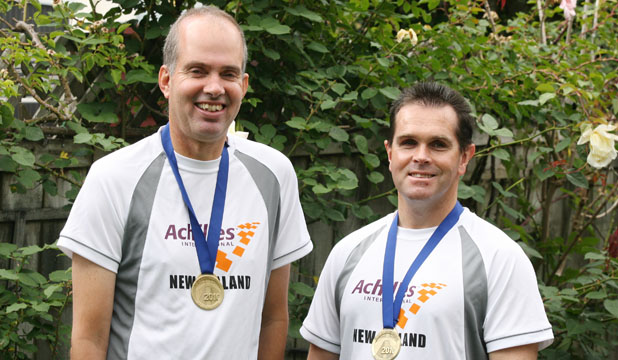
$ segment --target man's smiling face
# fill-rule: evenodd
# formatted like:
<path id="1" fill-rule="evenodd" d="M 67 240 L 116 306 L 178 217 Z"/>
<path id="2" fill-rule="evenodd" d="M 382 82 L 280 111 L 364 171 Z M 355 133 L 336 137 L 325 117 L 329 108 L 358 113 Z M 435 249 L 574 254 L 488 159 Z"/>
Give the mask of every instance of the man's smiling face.
<path id="1" fill-rule="evenodd" d="M 169 119 L 175 147 L 177 151 L 186 144 L 188 148 L 198 149 L 203 144 L 222 144 L 225 140 L 228 127 L 238 114 L 242 100 L 248 88 L 248 75 L 243 73 L 243 46 L 241 35 L 232 23 L 219 17 L 207 15 L 189 17 L 180 24 L 176 65 L 173 73 L 163 66 L 159 77 L 161 90 L 169 101 Z M 197 157 L 190 153 L 185 156 Z"/>
<path id="2" fill-rule="evenodd" d="M 402 107 L 396 115 L 396 124 L 392 144 L 385 142 L 389 160 L 389 168 L 392 174 L 393 181 L 398 191 L 399 201 L 420 201 L 427 205 L 439 207 L 456 202 L 459 177 L 465 173 L 467 165 L 474 152 L 469 149 L 461 151 L 456 135 L 456 129 L 458 125 L 457 115 L 451 106 L 443 106 L 435 107 L 412 103 Z"/>

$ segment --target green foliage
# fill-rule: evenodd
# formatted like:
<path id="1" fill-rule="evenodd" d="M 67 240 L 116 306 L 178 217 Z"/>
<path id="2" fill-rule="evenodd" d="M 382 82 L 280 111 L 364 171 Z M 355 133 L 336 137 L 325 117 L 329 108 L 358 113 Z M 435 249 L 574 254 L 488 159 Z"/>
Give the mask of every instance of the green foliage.
<path id="1" fill-rule="evenodd" d="M 54 245 L 47 245 L 42 248 L 38 246 L 31 246 L 20 248 L 13 244 L 0 243 L 0 262 L 12 263 L 12 267 L 0 270 L 0 316 L 0 351 L 5 359 L 28 359 L 39 350 L 40 346 L 47 346 L 53 358 L 62 358 L 59 347 L 67 345 L 71 327 L 61 322 L 62 313 L 70 302 L 70 284 L 71 274 L 70 270 L 58 270 L 51 273 L 47 277 L 33 270 L 29 269 L 28 265 L 34 256 L 45 251 L 59 251 Z"/>

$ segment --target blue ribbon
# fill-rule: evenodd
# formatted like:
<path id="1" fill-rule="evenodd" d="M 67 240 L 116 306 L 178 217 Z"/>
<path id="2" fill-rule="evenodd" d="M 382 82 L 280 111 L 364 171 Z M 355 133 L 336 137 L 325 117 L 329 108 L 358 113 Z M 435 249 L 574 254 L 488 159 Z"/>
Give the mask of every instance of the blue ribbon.
<path id="1" fill-rule="evenodd" d="M 412 263 L 398 289 L 394 302 L 393 303 L 394 283 L 394 263 L 397 237 L 398 223 L 398 212 L 395 216 L 388 233 L 387 241 L 384 258 L 383 271 L 383 277 L 382 314 L 384 328 L 392 329 L 396 326 L 399 316 L 402 302 L 408 286 L 411 280 L 417 271 L 431 253 L 446 234 L 457 222 L 463 210 L 462 205 L 457 201 L 455 206 L 441 223 L 431 236 Z"/>
<path id="2" fill-rule="evenodd" d="M 171 140 L 168 122 L 161 132 L 161 138 L 163 147 L 177 182 L 183 199 L 188 210 L 191 225 L 191 229 L 195 243 L 201 271 L 202 274 L 213 274 L 219 243 L 222 222 L 225 202 L 229 168 L 229 157 L 227 148 L 228 144 L 224 145 L 218 170 L 215 191 L 210 220 L 206 237 L 197 219 L 179 172 L 176 158 Z"/>

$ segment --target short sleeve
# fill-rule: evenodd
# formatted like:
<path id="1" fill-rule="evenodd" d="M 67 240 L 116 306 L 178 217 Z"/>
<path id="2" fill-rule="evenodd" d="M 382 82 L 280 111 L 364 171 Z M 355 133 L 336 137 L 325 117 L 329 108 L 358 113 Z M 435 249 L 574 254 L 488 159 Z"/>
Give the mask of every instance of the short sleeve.
<path id="1" fill-rule="evenodd" d="M 340 329 L 340 321 L 335 302 L 335 289 L 338 276 L 341 270 L 341 256 L 338 256 L 335 247 L 328 257 L 319 279 L 317 288 L 307 316 L 300 330 L 301 335 L 309 342 L 323 349 L 337 354 L 341 352 Z"/>
<path id="2" fill-rule="evenodd" d="M 299 197 L 297 178 L 292 165 L 287 158 L 285 158 L 281 173 L 278 177 L 280 181 L 280 186 L 281 196 L 280 203 L 281 207 L 279 225 L 279 230 L 273 258 L 273 270 L 290 263 L 308 254 L 313 248 L 309 233 L 306 224 Z"/>
<path id="3" fill-rule="evenodd" d="M 130 201 L 130 194 L 123 194 L 124 186 L 114 186 L 116 177 L 106 167 L 109 161 L 94 162 L 72 208 L 66 223 L 60 234 L 57 246 L 70 257 L 75 253 L 113 272 L 117 272 L 122 253 L 122 240 L 124 224 L 123 212 L 126 212 L 123 196 L 128 196 Z M 119 181 L 124 182 L 129 179 L 124 178 Z"/>
<path id="4" fill-rule="evenodd" d="M 547 318 L 544 307 L 538 288 L 536 276 L 532 265 L 521 248 L 515 242 L 511 243 L 497 251 L 488 271 L 488 297 L 487 312 L 484 327 L 484 334 L 488 353 L 498 350 L 527 344 L 538 343 L 540 350 L 550 345 L 553 340 L 552 328 Z"/>

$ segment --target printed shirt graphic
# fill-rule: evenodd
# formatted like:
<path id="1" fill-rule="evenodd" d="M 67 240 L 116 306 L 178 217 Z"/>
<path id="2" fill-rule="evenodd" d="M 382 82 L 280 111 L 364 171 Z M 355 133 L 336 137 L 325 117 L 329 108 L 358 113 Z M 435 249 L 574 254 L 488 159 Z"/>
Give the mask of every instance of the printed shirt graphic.
<path id="1" fill-rule="evenodd" d="M 420 268 L 407 287 L 396 329 L 402 339 L 400 358 L 465 359 L 481 359 L 470 355 L 470 336 L 474 335 L 466 321 L 465 297 L 469 296 L 470 289 L 465 289 L 463 269 L 471 264 L 464 264 L 462 258 L 462 242 L 458 227 L 466 228 L 473 233 L 479 230 L 493 240 L 480 240 L 481 253 L 477 257 L 489 270 L 485 273 L 477 273 L 476 277 L 488 276 L 487 287 L 490 295 L 487 302 L 486 317 L 480 319 L 487 351 L 529 343 L 542 342 L 541 347 L 549 345 L 553 336 L 539 295 L 531 265 L 519 247 L 496 228 L 481 229 L 477 225 L 490 225 L 466 209 L 457 225 L 446 235 Z M 350 235 L 338 243 L 330 255 L 320 277 L 317 290 L 308 315 L 301 329 L 302 336 L 312 343 L 331 352 L 340 353 L 341 359 L 371 359 L 371 341 L 382 328 L 382 266 L 387 234 L 392 214 Z M 395 292 L 413 260 L 436 228 L 416 230 L 399 228 L 394 270 Z M 517 288 L 504 290 L 505 281 L 515 281 L 510 286 Z M 502 247 L 507 249 L 502 255 L 494 252 Z M 501 256 L 516 259 L 502 262 Z M 365 243 L 369 246 L 358 251 Z M 516 267 L 516 274 L 509 274 Z M 347 267 L 356 261 L 355 267 Z"/>
<path id="2" fill-rule="evenodd" d="M 59 241 L 60 248 L 68 254 L 75 252 L 118 274 L 108 358 L 151 359 L 153 355 L 162 359 L 195 359 L 256 358 L 262 307 L 266 290 L 268 272 L 302 257 L 312 249 L 298 197 L 296 178 L 289 160 L 274 150 L 250 141 L 234 138 L 229 141 L 230 165 L 227 195 L 214 274 L 220 278 L 224 288 L 224 300 L 218 308 L 206 311 L 197 307 L 191 299 L 191 287 L 200 269 L 187 211 L 171 169 L 163 153 L 159 133 L 112 154 L 94 164 L 73 208 Z M 199 222 L 207 232 L 219 161 L 198 161 L 177 155 L 179 169 Z"/>

